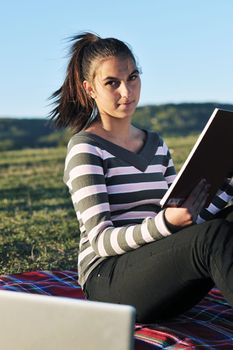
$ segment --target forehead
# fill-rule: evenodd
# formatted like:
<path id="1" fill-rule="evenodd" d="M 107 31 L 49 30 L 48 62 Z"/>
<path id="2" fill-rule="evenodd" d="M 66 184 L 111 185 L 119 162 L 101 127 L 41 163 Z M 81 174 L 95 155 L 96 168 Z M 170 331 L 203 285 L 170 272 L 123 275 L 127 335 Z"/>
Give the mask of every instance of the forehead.
<path id="1" fill-rule="evenodd" d="M 136 68 L 135 62 L 129 57 L 111 57 L 101 61 L 96 68 L 95 73 L 95 78 L 102 80 L 106 79 L 108 77 L 114 77 L 120 79 L 131 74 Z"/>

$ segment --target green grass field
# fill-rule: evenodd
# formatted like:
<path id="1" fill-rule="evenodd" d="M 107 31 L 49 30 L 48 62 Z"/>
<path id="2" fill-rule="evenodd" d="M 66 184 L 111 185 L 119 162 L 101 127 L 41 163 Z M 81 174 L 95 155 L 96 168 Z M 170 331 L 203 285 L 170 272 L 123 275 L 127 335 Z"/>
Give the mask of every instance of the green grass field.
<path id="1" fill-rule="evenodd" d="M 49 149 L 35 149 L 1 152 L 0 167 L 0 274 L 6 274 L 34 270 L 69 269 L 76 269 L 77 263 L 79 234 L 77 221 L 68 191 L 62 180 L 66 148 L 51 148 Z M 167 143 L 171 149 L 176 168 L 179 169 L 196 139 L 195 135 L 184 138 L 174 138 L 166 139 Z"/>

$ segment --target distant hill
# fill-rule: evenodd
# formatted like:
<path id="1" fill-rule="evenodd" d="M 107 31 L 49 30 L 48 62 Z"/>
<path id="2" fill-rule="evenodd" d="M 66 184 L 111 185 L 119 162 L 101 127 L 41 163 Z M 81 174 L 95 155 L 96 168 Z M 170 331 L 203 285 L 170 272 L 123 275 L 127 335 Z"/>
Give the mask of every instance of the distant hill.
<path id="1" fill-rule="evenodd" d="M 233 110 L 233 104 L 209 103 L 182 103 L 178 104 L 171 104 L 155 105 L 140 107 L 137 110 L 135 114 L 134 121 L 138 126 L 145 127 L 149 129 L 154 130 L 160 133 L 164 136 L 186 136 L 186 135 L 199 133 L 203 128 L 211 114 L 214 108 L 221 108 L 231 110 Z"/>
<path id="2" fill-rule="evenodd" d="M 67 141 L 68 137 L 68 132 L 63 130 L 57 130 L 45 119 L 36 119 L 34 118 L 30 119 L 4 118 L 0 118 L 0 151 L 17 149 L 30 148 L 51 147 L 63 145 Z"/>
<path id="3" fill-rule="evenodd" d="M 152 105 L 138 107 L 135 113 L 133 122 L 140 127 L 156 131 L 160 133 L 164 136 L 182 136 L 199 133 L 202 129 L 215 107 L 233 110 L 233 104 L 209 103 L 181 103 L 179 104 L 174 104 Z M 0 151 L 27 148 L 51 147 L 65 145 L 70 137 L 70 132 L 66 130 L 57 130 L 49 124 L 48 120 L 44 119 L 26 119 L 6 118 L 2 117 L 0 120 Z"/>

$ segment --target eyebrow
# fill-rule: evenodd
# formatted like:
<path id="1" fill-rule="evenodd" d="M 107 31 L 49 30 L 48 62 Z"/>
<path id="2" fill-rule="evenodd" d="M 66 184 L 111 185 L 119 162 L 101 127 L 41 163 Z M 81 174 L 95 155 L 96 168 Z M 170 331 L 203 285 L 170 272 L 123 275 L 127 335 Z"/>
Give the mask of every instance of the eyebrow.
<path id="1" fill-rule="evenodd" d="M 108 76 L 102 80 L 104 81 L 109 80 L 113 80 L 117 79 L 118 81 L 118 78 L 116 77 L 111 76 Z M 134 74 L 139 74 L 139 70 L 137 69 L 136 69 L 130 73 L 129 76 L 133 75 Z"/>

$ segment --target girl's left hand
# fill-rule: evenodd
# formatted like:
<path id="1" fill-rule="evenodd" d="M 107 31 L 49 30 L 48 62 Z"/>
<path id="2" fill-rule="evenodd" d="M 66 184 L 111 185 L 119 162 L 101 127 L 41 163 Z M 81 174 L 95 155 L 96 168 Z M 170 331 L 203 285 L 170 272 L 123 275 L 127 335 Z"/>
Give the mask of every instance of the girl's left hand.
<path id="1" fill-rule="evenodd" d="M 165 217 L 168 222 L 174 226 L 183 227 L 190 225 L 196 222 L 197 217 L 205 205 L 208 196 L 209 186 L 204 178 L 198 184 L 192 191 L 190 194 L 180 207 L 168 207 L 165 211 Z"/>

